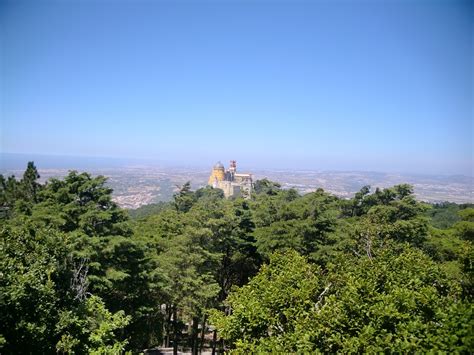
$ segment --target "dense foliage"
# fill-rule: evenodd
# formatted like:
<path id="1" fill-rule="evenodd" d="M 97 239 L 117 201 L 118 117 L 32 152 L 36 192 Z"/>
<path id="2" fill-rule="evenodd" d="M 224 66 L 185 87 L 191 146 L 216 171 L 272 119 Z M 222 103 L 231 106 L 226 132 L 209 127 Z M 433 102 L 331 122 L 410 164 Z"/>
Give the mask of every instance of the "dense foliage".
<path id="1" fill-rule="evenodd" d="M 63 180 L 51 179 L 44 184 L 38 183 L 39 175 L 33 163 L 29 163 L 22 179 L 0 176 L 0 344 L 2 353 L 90 353 L 113 354 L 129 351 L 138 352 L 153 346 L 187 347 L 196 352 L 205 344 L 240 352 L 405 352 L 422 351 L 467 352 L 474 347 L 472 294 L 473 288 L 473 264 L 474 210 L 472 205 L 441 204 L 429 205 L 415 200 L 411 185 L 400 185 L 381 190 L 364 187 L 350 200 L 344 200 L 320 190 L 301 196 L 294 190 L 285 190 L 277 183 L 265 179 L 255 182 L 255 192 L 250 199 L 225 200 L 222 191 L 208 187 L 193 191 L 187 183 L 174 195 L 173 201 L 126 212 L 113 202 L 104 177 L 71 171 Z"/>
<path id="2" fill-rule="evenodd" d="M 308 262 L 305 258 L 293 251 L 272 255 L 270 262 L 249 283 L 231 293 L 227 301 L 233 312 L 228 316 L 215 311 L 213 320 L 226 338 L 232 341 L 238 350 L 244 352 L 308 352 L 321 351 L 330 353 L 337 352 L 408 352 L 433 350 L 450 352 L 457 351 L 468 352 L 474 340 L 472 332 L 473 309 L 470 303 L 461 299 L 459 287 L 436 264 L 420 251 L 409 247 L 402 246 L 378 250 L 376 257 L 364 256 L 355 260 L 341 260 L 324 271 Z"/>

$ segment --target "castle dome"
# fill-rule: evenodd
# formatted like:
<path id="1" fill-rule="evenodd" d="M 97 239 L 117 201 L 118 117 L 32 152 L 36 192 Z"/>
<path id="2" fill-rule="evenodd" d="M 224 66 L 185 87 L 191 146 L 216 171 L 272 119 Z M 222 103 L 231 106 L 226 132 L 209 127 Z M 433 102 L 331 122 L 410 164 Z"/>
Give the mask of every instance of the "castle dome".
<path id="1" fill-rule="evenodd" d="M 224 168 L 223 164 L 219 161 L 214 165 L 213 169 L 219 170 L 224 169 Z"/>

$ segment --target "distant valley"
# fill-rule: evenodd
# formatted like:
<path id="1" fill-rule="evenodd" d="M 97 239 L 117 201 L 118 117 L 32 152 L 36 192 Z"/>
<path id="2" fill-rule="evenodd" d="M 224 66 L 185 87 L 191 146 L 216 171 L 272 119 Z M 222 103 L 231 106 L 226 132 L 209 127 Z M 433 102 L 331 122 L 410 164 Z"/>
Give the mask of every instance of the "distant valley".
<path id="1" fill-rule="evenodd" d="M 270 170 L 252 171 L 254 180 L 265 178 L 281 183 L 284 188 L 295 188 L 301 193 L 307 193 L 320 188 L 343 198 L 349 198 L 364 185 L 369 185 L 374 189 L 378 187 L 387 187 L 402 183 L 408 183 L 414 185 L 416 198 L 424 201 L 433 202 L 449 201 L 459 203 L 472 203 L 474 199 L 474 178 L 465 176 L 439 176 L 400 174 L 373 172 L 310 171 Z M 209 177 L 211 166 L 207 169 L 203 168 L 180 168 L 149 166 L 129 166 L 123 167 L 77 169 L 81 171 L 87 171 L 94 175 L 103 175 L 109 178 L 108 183 L 113 190 L 114 199 L 121 207 L 132 209 L 145 205 L 170 200 L 177 188 L 189 180 L 195 189 L 206 185 Z M 42 169 L 40 164 L 38 167 L 42 182 L 52 177 L 61 177 L 67 174 L 68 170 L 63 168 Z M 20 176 L 24 169 L 1 169 L 0 174 Z"/>

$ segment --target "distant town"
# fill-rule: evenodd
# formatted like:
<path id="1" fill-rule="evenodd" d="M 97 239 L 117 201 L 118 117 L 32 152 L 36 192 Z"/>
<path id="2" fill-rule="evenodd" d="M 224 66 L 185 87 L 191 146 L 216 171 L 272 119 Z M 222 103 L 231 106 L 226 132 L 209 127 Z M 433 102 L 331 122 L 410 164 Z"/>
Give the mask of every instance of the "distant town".
<path id="1" fill-rule="evenodd" d="M 279 182 L 283 188 L 293 188 L 302 194 L 314 191 L 318 188 L 322 188 L 327 191 L 343 198 L 350 198 L 365 185 L 369 185 L 374 189 L 378 187 L 387 187 L 402 183 L 408 183 L 413 185 L 418 199 L 428 202 L 437 202 L 474 203 L 474 178 L 465 176 L 429 176 L 372 172 L 358 172 L 286 170 L 256 170 L 251 172 L 253 181 L 264 178 Z M 140 166 L 82 169 L 76 170 L 89 172 L 94 175 L 103 175 L 107 177 L 109 186 L 114 190 L 113 194 L 115 202 L 123 208 L 134 209 L 144 205 L 170 200 L 175 192 L 189 180 L 193 189 L 208 185 L 211 171 L 214 163 L 210 161 L 209 168 L 199 168 Z M 53 169 L 45 169 L 38 165 L 42 182 L 52 177 L 63 177 L 70 169 L 57 168 Z M 4 170 L 0 173 L 20 177 L 25 168 Z"/>

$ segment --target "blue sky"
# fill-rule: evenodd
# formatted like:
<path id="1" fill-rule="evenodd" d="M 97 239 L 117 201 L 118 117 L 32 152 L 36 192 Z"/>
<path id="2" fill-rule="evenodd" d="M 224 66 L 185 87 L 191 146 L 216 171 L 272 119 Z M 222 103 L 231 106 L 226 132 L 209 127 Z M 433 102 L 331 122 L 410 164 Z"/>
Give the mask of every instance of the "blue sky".
<path id="1" fill-rule="evenodd" d="M 2 152 L 143 158 L 208 165 L 217 160 L 235 159 L 248 167 L 390 171 L 422 173 L 472 174 L 473 156 L 473 5 L 467 1 L 221 1 L 44 1 L 0 1 L 0 73 L 1 125 L 0 148 Z"/>

